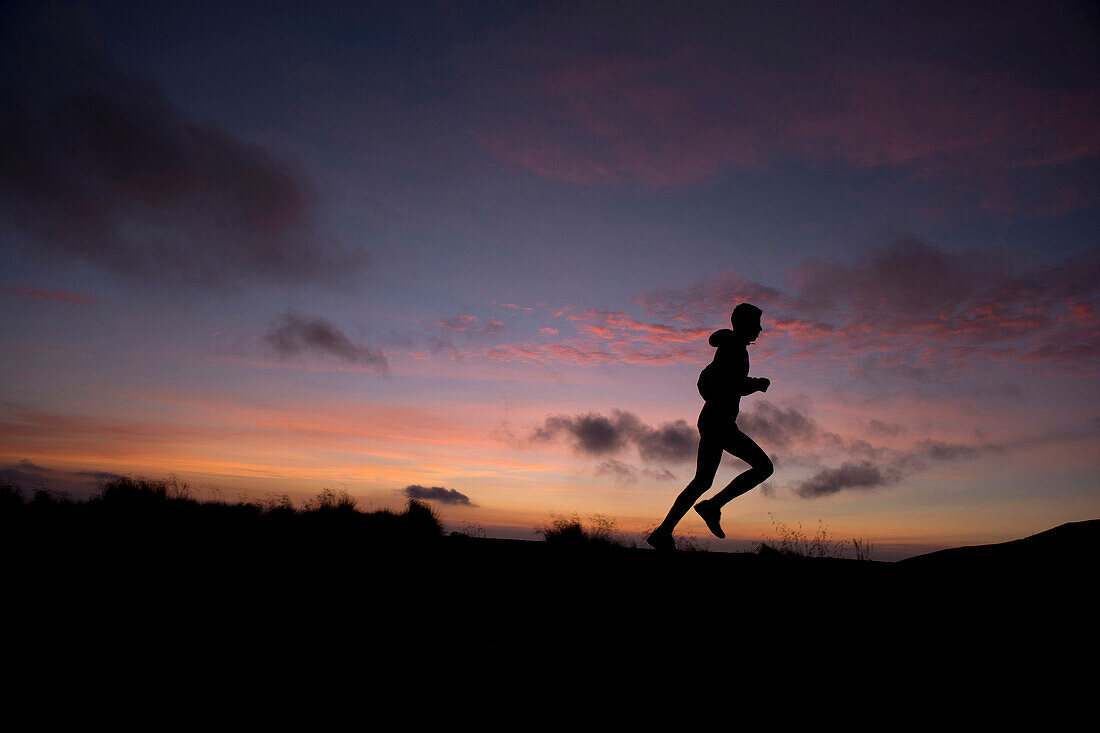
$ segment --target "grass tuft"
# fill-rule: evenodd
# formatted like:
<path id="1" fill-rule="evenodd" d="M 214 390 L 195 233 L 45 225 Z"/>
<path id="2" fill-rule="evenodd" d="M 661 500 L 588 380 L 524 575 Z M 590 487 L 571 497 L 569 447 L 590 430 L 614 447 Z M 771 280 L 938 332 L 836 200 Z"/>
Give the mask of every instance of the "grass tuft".
<path id="1" fill-rule="evenodd" d="M 827 526 L 819 519 L 817 533 L 809 538 L 803 530 L 801 523 L 795 528 L 786 525 L 769 512 L 771 519 L 774 536 L 758 543 L 754 549 L 757 554 L 765 555 L 776 554 L 788 556 L 841 558 L 847 543 L 829 538 Z"/>
<path id="2" fill-rule="evenodd" d="M 874 553 L 873 543 L 867 540 L 857 538 L 852 540 L 857 561 L 872 561 Z"/>
<path id="3" fill-rule="evenodd" d="M 547 543 L 565 547 L 618 548 L 627 547 L 626 543 L 618 529 L 616 519 L 600 514 L 591 515 L 586 522 L 582 522 L 578 514 L 566 515 L 552 514 L 550 520 L 547 524 L 536 527 L 535 531 L 542 536 Z"/>
<path id="4" fill-rule="evenodd" d="M 303 511 L 317 513 L 357 513 L 357 500 L 345 489 L 339 490 L 327 488 L 321 490 L 317 496 L 306 501 Z"/>

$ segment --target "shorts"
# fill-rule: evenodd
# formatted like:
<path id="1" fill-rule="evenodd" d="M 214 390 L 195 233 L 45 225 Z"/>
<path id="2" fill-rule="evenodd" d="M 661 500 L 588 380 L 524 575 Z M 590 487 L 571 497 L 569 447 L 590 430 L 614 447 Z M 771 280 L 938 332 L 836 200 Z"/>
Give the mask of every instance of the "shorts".
<path id="1" fill-rule="evenodd" d="M 697 425 L 701 435 L 713 433 L 725 434 L 741 431 L 736 423 L 737 411 L 726 410 L 707 402 L 700 413 Z"/>

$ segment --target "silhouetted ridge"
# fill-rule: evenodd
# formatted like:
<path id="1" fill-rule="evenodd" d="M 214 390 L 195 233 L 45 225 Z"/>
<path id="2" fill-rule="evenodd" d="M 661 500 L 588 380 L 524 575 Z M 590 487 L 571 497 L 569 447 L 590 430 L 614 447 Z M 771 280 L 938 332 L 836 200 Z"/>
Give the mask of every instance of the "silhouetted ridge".
<path id="1" fill-rule="evenodd" d="M 935 565 L 954 566 L 973 563 L 996 564 L 1043 563 L 1055 566 L 1064 565 L 1094 564 L 1100 561 L 1100 519 L 1067 523 L 1025 538 L 1001 543 L 953 548 L 905 559 L 900 563 L 910 567 Z"/>
<path id="2" fill-rule="evenodd" d="M 119 550 L 151 560 L 154 556 L 210 556 L 242 549 L 311 548 L 340 546 L 345 549 L 363 545 L 423 544 L 441 537 L 443 528 L 432 506 L 411 498 L 403 511 L 364 511 L 356 506 L 356 501 L 348 492 L 326 489 L 296 508 L 285 495 L 259 502 L 198 501 L 190 496 L 188 486 L 177 481 L 121 477 L 103 483 L 96 495 L 80 502 L 39 489 L 27 500 L 19 487 L 0 485 L 0 530 L 10 545 L 61 553 L 66 548 L 81 548 L 82 553 Z"/>

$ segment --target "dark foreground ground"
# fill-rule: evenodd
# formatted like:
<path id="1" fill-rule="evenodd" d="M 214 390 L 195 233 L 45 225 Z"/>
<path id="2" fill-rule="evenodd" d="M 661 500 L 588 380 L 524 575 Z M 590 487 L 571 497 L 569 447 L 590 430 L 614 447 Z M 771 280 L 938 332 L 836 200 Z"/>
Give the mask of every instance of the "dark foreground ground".
<path id="1" fill-rule="evenodd" d="M 708 669 L 732 670 L 741 675 L 764 668 L 810 685 L 828 681 L 842 664 L 855 685 L 896 669 L 965 673 L 975 667 L 1011 671 L 1028 659 L 1027 674 L 1069 669 L 1064 660 L 1097 652 L 1095 589 L 1100 558 L 1100 520 L 1072 523 L 1012 543 L 944 551 L 892 563 L 758 553 L 660 552 L 575 541 L 534 542 L 447 535 L 429 506 L 412 501 L 402 513 L 358 511 L 349 497 L 324 492 L 306 506 L 199 503 L 180 494 L 173 483 L 117 479 L 86 503 L 57 500 L 40 491 L 30 500 L 9 487 L 0 493 L 0 517 L 5 663 L 24 680 L 112 680 L 121 671 L 128 683 L 185 673 L 247 684 L 273 673 L 284 682 L 345 674 L 429 684 L 423 676 L 456 681 L 487 665 L 516 685 L 534 671 L 564 681 L 582 677 L 622 681 L 622 674 L 688 680 Z"/>
<path id="2" fill-rule="evenodd" d="M 793 714 L 888 729 L 931 706 L 970 704 L 975 723 L 1024 699 L 1058 711 L 1092 693 L 1097 640 L 1095 589 L 1100 558 L 1100 520 L 1068 524 L 1014 543 L 944 551 L 895 563 L 744 553 L 682 552 L 446 535 L 428 507 L 413 504 L 402 514 L 360 512 L 334 498 L 311 509 L 200 504 L 166 495 L 160 488 L 121 482 L 88 503 L 11 500 L 0 508 L 5 671 L 21 685 L 7 688 L 5 700 L 19 702 L 27 688 L 44 694 L 38 715 L 46 720 L 80 692 L 114 716 L 147 700 L 155 715 L 138 721 L 145 730 L 185 717 L 190 707 L 232 699 L 274 718 L 304 690 L 331 700 L 318 708 L 318 715 L 336 705 L 371 708 L 360 722 L 378 727 L 380 711 L 405 706 L 383 729 L 414 727 L 433 714 L 442 724 L 481 727 L 490 715 L 523 701 L 525 708 L 504 720 L 505 728 L 540 728 L 551 707 L 583 703 L 585 723 L 617 728 L 624 713 L 645 718 L 652 706 L 690 705 L 704 688 L 723 703 L 692 712 L 701 720 L 745 727 L 741 714 L 774 716 L 779 727 Z M 869 716 L 883 688 L 898 691 L 886 718 Z M 315 730 L 315 719 L 292 727 Z M 1036 697 L 1038 683 L 1054 692 Z"/>
<path id="3" fill-rule="evenodd" d="M 133 517 L 122 521 L 72 521 L 6 526 L 3 543 L 8 608 L 29 625 L 80 638 L 89 627 L 125 643 L 152 636 L 169 642 L 195 634 L 236 628 L 245 639 L 288 640 L 306 634 L 321 643 L 366 640 L 377 647 L 425 644 L 452 653 L 556 655 L 601 647 L 669 652 L 702 633 L 725 640 L 740 652 L 798 640 L 821 648 L 859 644 L 874 653 L 884 641 L 917 649 L 949 640 L 977 647 L 1011 634 L 1018 643 L 1086 642 L 1094 623 L 1100 520 L 1070 524 L 1015 543 L 944 551 L 893 563 L 757 554 L 698 552 L 659 553 L 648 549 L 556 546 L 550 543 L 451 536 L 388 537 L 376 542 L 344 523 L 197 524 Z"/>

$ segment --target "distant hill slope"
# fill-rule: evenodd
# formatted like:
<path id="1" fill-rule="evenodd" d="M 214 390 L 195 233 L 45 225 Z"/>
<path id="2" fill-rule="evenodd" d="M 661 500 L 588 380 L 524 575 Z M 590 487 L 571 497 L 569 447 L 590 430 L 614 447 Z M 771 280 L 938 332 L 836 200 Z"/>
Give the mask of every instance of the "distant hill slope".
<path id="1" fill-rule="evenodd" d="M 981 565 L 990 566 L 1033 564 L 1052 565 L 1093 565 L 1100 562 L 1100 519 L 1067 523 L 1046 531 L 1025 538 L 1002 543 L 952 548 L 900 560 L 899 565 L 911 568 L 931 568 Z"/>

